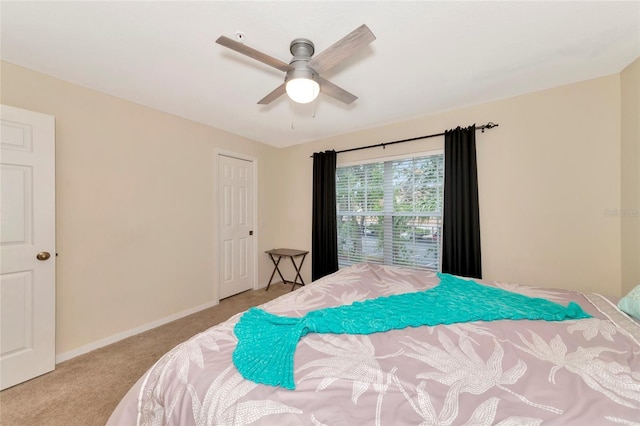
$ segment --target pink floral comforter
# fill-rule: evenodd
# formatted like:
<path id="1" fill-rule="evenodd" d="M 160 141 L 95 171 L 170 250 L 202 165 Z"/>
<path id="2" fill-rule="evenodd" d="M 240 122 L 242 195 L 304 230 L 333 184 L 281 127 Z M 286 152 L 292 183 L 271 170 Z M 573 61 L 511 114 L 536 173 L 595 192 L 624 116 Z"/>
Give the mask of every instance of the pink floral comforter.
<path id="1" fill-rule="evenodd" d="M 573 300 L 594 318 L 559 322 L 533 321 L 513 321 L 475 322 L 403 329 L 369 335 L 310 334 L 300 339 L 295 356 L 295 391 L 256 384 L 242 378 L 230 360 L 237 341 L 232 330 L 240 314 L 195 336 L 167 353 L 138 381 L 121 402 L 109 420 L 109 425 L 243 425 L 247 424 L 286 425 L 640 425 L 640 325 L 620 311 L 605 297 L 553 289 L 480 281 L 500 288 L 534 297 L 541 297 L 564 305 Z M 428 289 L 439 283 L 434 273 L 405 268 L 367 264 L 347 268 L 263 305 L 266 311 L 285 316 L 302 316 L 308 311 L 376 297 Z"/>

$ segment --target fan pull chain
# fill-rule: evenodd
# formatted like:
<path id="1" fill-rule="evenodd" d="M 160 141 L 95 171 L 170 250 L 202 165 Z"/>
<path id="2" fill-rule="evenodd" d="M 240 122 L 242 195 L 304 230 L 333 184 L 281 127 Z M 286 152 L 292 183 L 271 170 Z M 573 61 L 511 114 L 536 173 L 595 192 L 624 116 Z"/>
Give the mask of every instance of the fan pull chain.
<path id="1" fill-rule="evenodd" d="M 298 104 L 294 102 L 290 102 L 290 111 L 292 119 L 291 118 L 291 123 L 290 127 L 292 131 L 296 129 L 295 124 L 295 109 L 298 108 L 302 108 L 304 107 L 302 106 L 298 106 Z M 318 100 L 316 99 L 311 103 L 312 109 L 312 118 L 315 119 L 316 115 Z M 304 106 L 305 109 L 307 107 L 305 106 Z"/>
<path id="2" fill-rule="evenodd" d="M 289 100 L 290 109 L 291 121 L 291 130 L 295 130 L 295 102 Z"/>

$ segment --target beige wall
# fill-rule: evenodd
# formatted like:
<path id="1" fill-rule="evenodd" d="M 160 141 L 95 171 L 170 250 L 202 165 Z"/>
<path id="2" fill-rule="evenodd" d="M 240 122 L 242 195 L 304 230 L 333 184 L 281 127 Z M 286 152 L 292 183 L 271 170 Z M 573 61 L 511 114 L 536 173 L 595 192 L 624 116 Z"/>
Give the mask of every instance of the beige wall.
<path id="1" fill-rule="evenodd" d="M 621 72 L 622 113 L 621 122 L 621 197 L 622 255 L 622 293 L 626 294 L 635 286 L 640 284 L 640 57 Z"/>
<path id="2" fill-rule="evenodd" d="M 638 61 L 620 74 L 553 89 L 278 150 L 247 139 L 87 89 L 7 63 L 1 62 L 1 103 L 56 116 L 57 264 L 57 354 L 63 354 L 157 320 L 216 301 L 215 193 L 214 160 L 215 149 L 234 151 L 258 158 L 258 242 L 259 284 L 265 285 L 272 268 L 263 251 L 275 247 L 310 249 L 312 160 L 308 157 L 317 150 L 349 148 L 439 132 L 460 125 L 496 121 L 500 126 L 484 133 L 477 132 L 484 276 L 489 279 L 620 295 L 622 274 L 637 280 L 637 244 L 620 236 L 638 231 L 637 222 L 608 215 L 604 212 L 637 203 L 637 160 L 621 164 L 621 155 L 638 148 L 638 102 L 626 94 L 638 86 Z M 427 151 L 443 147 L 441 137 L 394 146 L 339 155 L 339 162 Z M 304 280 L 310 280 L 310 257 L 303 267 Z M 285 264 L 284 273 L 293 273 L 291 265 Z M 621 197 L 621 172 L 625 196 Z"/>
<path id="3" fill-rule="evenodd" d="M 57 294 L 56 353 L 60 355 L 143 325 L 217 301 L 217 274 L 214 261 L 216 253 L 214 156 L 217 148 L 258 158 L 258 216 L 269 222 L 270 182 L 276 149 L 250 140 L 116 98 L 3 62 L 1 72 L 1 103 L 56 116 L 56 136 Z M 259 283 L 264 285 L 271 271 L 267 257 L 259 255 Z M 257 233 L 259 254 L 273 246 L 261 235 L 269 232 L 260 226 Z"/>
<path id="4" fill-rule="evenodd" d="M 606 212 L 620 207 L 620 75 L 615 75 L 472 107 L 300 145 L 283 150 L 284 163 L 290 166 L 279 176 L 285 199 L 281 201 L 290 208 L 283 212 L 279 245 L 306 248 L 310 247 L 312 160 L 308 157 L 315 151 L 347 148 L 435 133 L 460 125 L 481 124 L 491 121 L 499 123 L 499 127 L 477 135 L 480 208 L 484 278 L 533 285 L 599 292 L 616 296 L 621 294 L 621 241 L 620 218 L 607 216 Z M 411 152 L 420 152 L 443 146 L 442 138 L 338 155 L 338 162 Z M 305 278 L 310 277 L 310 264 L 304 268 Z M 284 231 L 293 228 L 303 231 L 293 234 Z"/>

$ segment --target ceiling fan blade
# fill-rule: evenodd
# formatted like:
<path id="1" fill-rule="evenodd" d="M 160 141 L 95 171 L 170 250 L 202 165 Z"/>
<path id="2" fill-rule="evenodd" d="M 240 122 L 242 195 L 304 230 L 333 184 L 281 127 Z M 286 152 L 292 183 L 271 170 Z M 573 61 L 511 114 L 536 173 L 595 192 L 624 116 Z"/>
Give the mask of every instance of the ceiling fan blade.
<path id="1" fill-rule="evenodd" d="M 325 79 L 318 76 L 317 78 L 320 85 L 320 91 L 346 104 L 350 104 L 359 98 Z"/>
<path id="2" fill-rule="evenodd" d="M 280 70 L 285 72 L 291 69 L 290 65 L 284 62 L 258 51 L 243 44 L 224 36 L 220 36 L 216 41 L 216 43 L 252 58 Z"/>
<path id="3" fill-rule="evenodd" d="M 319 54 L 312 58 L 309 62 L 309 66 L 319 74 L 325 72 L 336 65 L 342 60 L 349 56 L 357 50 L 374 41 L 376 37 L 367 26 L 364 24 Z"/>
<path id="4" fill-rule="evenodd" d="M 285 84 L 282 84 L 279 86 L 271 92 L 258 102 L 258 104 L 265 105 L 269 104 L 282 95 L 286 93 L 286 89 Z"/>

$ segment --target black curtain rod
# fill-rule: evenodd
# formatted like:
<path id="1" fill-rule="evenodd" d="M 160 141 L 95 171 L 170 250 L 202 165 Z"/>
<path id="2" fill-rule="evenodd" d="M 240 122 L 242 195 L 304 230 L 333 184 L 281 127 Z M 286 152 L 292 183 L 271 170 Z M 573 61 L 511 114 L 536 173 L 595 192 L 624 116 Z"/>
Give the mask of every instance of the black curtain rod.
<path id="1" fill-rule="evenodd" d="M 445 135 L 445 131 L 440 133 L 422 136 L 401 140 L 377 144 L 354 148 L 337 151 L 336 150 L 336 154 L 366 149 L 378 147 L 382 147 L 384 149 L 386 146 L 396 144 L 429 138 Z M 492 122 L 488 122 L 487 124 L 476 127 L 476 130 L 480 130 L 484 133 L 484 129 L 491 129 L 500 125 Z"/>

